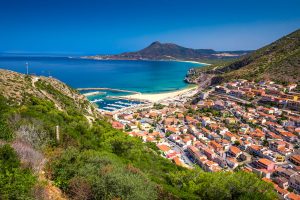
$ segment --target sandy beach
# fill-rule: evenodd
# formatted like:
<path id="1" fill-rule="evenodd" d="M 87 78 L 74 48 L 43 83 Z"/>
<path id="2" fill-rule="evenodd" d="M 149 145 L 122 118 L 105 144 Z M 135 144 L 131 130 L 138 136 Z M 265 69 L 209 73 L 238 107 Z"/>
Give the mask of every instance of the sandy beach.
<path id="1" fill-rule="evenodd" d="M 208 66 L 212 64 L 200 62 L 196 61 L 192 61 L 180 60 L 176 60 L 179 62 L 193 63 L 197 64 L 206 65 Z"/>
<path id="2" fill-rule="evenodd" d="M 157 102 L 171 98 L 173 98 L 180 95 L 190 92 L 197 89 L 197 86 L 193 86 L 195 87 L 191 87 L 180 90 L 169 92 L 162 93 L 150 94 L 138 94 L 122 96 L 123 97 L 128 99 L 132 99 L 139 100 L 148 101 L 153 103 Z"/>

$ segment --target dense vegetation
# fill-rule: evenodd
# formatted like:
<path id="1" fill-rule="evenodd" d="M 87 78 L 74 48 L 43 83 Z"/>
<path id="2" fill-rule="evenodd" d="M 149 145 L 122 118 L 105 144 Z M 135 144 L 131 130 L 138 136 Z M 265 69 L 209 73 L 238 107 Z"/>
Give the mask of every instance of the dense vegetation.
<path id="1" fill-rule="evenodd" d="M 28 96 L 28 101 L 19 105 L 14 102 L 8 101 L 2 97 L 0 98 L 1 118 L 0 122 L 1 127 L 0 138 L 16 149 L 16 146 L 11 142 L 21 141 L 32 147 L 33 152 L 29 158 L 22 155 L 22 151 L 16 150 L 23 164 L 21 165 L 12 149 L 7 145 L 0 150 L 7 153 L 0 153 L 1 164 L 0 195 L 7 195 L 3 199 L 30 198 L 31 190 L 35 184 L 35 179 L 30 170 L 24 166 L 30 166 L 37 175 L 41 172 L 35 167 L 40 160 L 38 152 L 42 152 L 48 159 L 45 169 L 47 178 L 51 179 L 55 185 L 64 191 L 66 195 L 73 199 L 251 199 L 275 199 L 271 184 L 263 183 L 257 176 L 245 172 L 231 173 L 207 173 L 198 169 L 190 170 L 179 167 L 158 155 L 157 149 L 152 145 L 144 144 L 137 138 L 133 138 L 114 128 L 105 120 L 96 119 L 91 125 L 82 112 L 81 109 L 75 106 L 69 98 L 59 97 L 62 105 L 66 100 L 68 105 L 64 106 L 65 110 L 59 110 L 55 107 L 55 103 L 50 100 L 38 98 L 34 96 Z M 59 126 L 60 134 L 60 141 L 56 140 L 55 126 Z M 39 84 L 39 87 L 46 91 L 47 87 Z M 23 165 L 30 162 L 30 165 Z"/>
<path id="2" fill-rule="evenodd" d="M 8 145 L 0 146 L 0 199 L 13 199 L 17 200 L 32 199 L 31 194 L 31 188 L 35 185 L 36 179 L 28 168 L 22 168 L 18 157 L 15 151 Z"/>
<path id="3" fill-rule="evenodd" d="M 300 29 L 254 52 L 242 59 L 227 66 L 220 69 L 221 71 L 228 72 L 223 75 L 225 79 L 238 78 L 253 79 L 257 80 L 266 79 L 270 79 L 285 84 L 290 82 L 299 83 L 300 81 Z"/>

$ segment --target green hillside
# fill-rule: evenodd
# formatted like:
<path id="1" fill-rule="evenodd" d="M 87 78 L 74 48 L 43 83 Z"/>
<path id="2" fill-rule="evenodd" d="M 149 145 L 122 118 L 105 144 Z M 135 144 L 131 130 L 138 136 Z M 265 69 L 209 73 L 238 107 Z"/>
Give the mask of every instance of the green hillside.
<path id="1" fill-rule="evenodd" d="M 207 173 L 199 169 L 190 170 L 179 167 L 158 155 L 154 145 L 148 144 L 143 144 L 139 139 L 131 137 L 121 131 L 113 129 L 107 119 L 97 115 L 92 106 L 84 97 L 74 90 L 57 80 L 43 77 L 26 76 L 18 73 L 0 70 L 0 111 L 0 199 L 52 199 L 79 199 L 126 199 L 130 200 L 155 199 L 276 199 L 271 185 L 260 180 L 256 175 L 241 171 L 233 173 L 229 172 Z M 59 127 L 59 140 L 57 140 L 56 126 Z"/>
<path id="2" fill-rule="evenodd" d="M 290 83 L 296 83 L 300 84 L 300 30 L 298 30 L 274 42 L 243 57 L 235 61 L 226 63 L 216 64 L 205 68 L 199 69 L 195 69 L 196 73 L 192 74 L 190 78 L 193 81 L 197 80 L 197 76 L 198 78 L 202 73 L 213 75 L 212 83 L 216 83 L 223 81 L 240 78 L 244 79 L 253 80 L 272 80 L 281 83 L 285 84 Z M 199 82 L 201 81 L 199 78 Z"/>
<path id="3" fill-rule="evenodd" d="M 232 64 L 220 69 L 221 71 L 230 72 L 223 76 L 227 79 L 228 78 L 235 78 L 258 79 L 268 79 L 281 82 L 295 82 L 300 83 L 300 29 L 278 40 L 273 43 L 262 48 L 252 53 L 239 61 L 232 63 Z"/>

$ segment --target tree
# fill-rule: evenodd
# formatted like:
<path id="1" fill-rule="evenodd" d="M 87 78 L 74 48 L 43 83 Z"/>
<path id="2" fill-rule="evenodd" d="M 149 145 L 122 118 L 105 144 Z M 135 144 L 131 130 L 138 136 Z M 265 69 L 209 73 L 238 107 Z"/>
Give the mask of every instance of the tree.
<path id="1" fill-rule="evenodd" d="M 262 142 L 263 147 L 264 146 L 268 146 L 269 144 L 268 140 L 264 139 Z"/>
<path id="2" fill-rule="evenodd" d="M 124 131 L 125 130 L 127 132 L 128 132 L 132 131 L 131 127 L 127 124 L 126 123 Z"/>
<path id="3" fill-rule="evenodd" d="M 237 140 L 235 141 L 234 142 L 235 146 L 239 146 L 240 144 L 241 143 Z"/>

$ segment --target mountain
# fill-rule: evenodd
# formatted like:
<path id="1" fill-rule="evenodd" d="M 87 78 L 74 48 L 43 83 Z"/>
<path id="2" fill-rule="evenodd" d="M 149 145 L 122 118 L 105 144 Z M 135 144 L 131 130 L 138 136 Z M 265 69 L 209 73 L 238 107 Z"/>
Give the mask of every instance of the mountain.
<path id="1" fill-rule="evenodd" d="M 208 79 L 212 78 L 212 83 L 217 83 L 221 81 L 241 78 L 243 79 L 256 80 L 260 80 L 264 79 L 271 80 L 286 84 L 287 83 L 296 83 L 300 84 L 300 29 L 299 29 L 283 37 L 274 42 L 251 53 L 240 58 L 236 61 L 221 65 L 215 65 L 200 69 L 194 69 L 187 78 L 192 82 L 201 82 L 201 81 L 205 75 Z"/>
<path id="2" fill-rule="evenodd" d="M 128 52 L 116 55 L 107 55 L 103 56 L 99 55 L 86 57 L 86 58 L 97 59 L 107 59 L 128 60 L 183 60 L 198 61 L 206 59 L 213 59 L 232 58 L 236 58 L 246 54 L 251 51 L 217 51 L 210 49 L 195 49 L 183 47 L 172 43 L 161 43 L 157 41 L 151 44 L 147 47 L 139 51 L 135 52 Z"/>
<path id="3" fill-rule="evenodd" d="M 187 199 L 247 199 L 256 197 L 258 199 L 276 199 L 272 185 L 262 181 L 254 174 L 241 171 L 233 173 L 227 172 L 208 173 L 197 168 L 193 169 L 188 169 L 177 166 L 167 159 L 161 157 L 161 153 L 154 143 L 142 143 L 139 138 L 131 137 L 122 131 L 114 129 L 110 123 L 111 119 L 100 116 L 84 96 L 60 81 L 52 78 L 27 75 L 5 70 L 0 70 L 0 199 L 108 199 L 141 200 L 164 199 L 170 200 Z"/>

